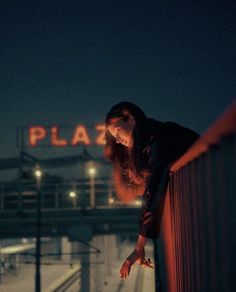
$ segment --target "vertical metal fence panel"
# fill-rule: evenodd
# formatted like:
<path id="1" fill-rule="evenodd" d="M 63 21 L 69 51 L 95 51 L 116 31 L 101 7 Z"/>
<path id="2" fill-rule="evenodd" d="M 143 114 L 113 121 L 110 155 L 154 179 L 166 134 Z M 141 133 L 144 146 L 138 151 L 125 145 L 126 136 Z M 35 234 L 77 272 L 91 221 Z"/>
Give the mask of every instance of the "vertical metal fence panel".
<path id="1" fill-rule="evenodd" d="M 182 290 L 182 258 L 181 254 L 182 250 L 181 245 L 181 229 L 180 231 L 181 226 L 180 217 L 180 213 L 179 198 L 177 194 L 179 193 L 179 185 L 177 185 L 175 186 L 176 190 L 176 223 L 177 243 L 177 248 L 176 253 L 177 251 L 178 265 L 177 271 L 178 275 L 178 290 Z M 179 173 L 178 171 L 176 175 L 179 180 Z M 178 273 L 179 272 L 181 273 Z"/>
<path id="2" fill-rule="evenodd" d="M 208 250 L 209 264 L 209 268 L 211 272 L 211 274 L 209 280 L 210 289 L 213 291 L 216 291 L 218 286 L 217 281 L 217 261 L 216 256 L 215 256 L 217 251 L 216 242 L 216 231 L 217 233 L 216 227 L 217 229 L 216 225 L 215 214 L 214 216 L 216 206 L 215 201 L 215 192 L 213 186 L 213 180 L 214 178 L 211 167 L 212 163 L 212 153 L 208 152 L 205 157 L 205 173 L 206 181 L 207 199 L 206 197 L 207 212 L 206 216 L 208 224 L 208 228 L 206 236 L 206 241 L 207 239 L 209 248 Z"/>
<path id="3" fill-rule="evenodd" d="M 225 198 L 227 201 L 226 205 L 227 207 L 226 211 L 227 211 L 228 223 L 226 227 L 227 229 L 228 246 L 229 246 L 228 262 L 230 267 L 230 271 L 229 278 L 230 283 L 235 283 L 236 263 L 236 145 L 235 141 L 236 139 L 236 135 L 233 137 L 228 137 L 224 141 L 223 150 L 224 161 L 225 181 Z M 234 287 L 236 291 L 236 284 L 234 284 Z M 228 247 L 226 245 L 224 248 Z M 229 290 L 232 291 L 234 290 Z"/>
<path id="4" fill-rule="evenodd" d="M 186 276 L 187 278 L 186 271 L 186 253 L 185 255 L 186 247 L 185 236 L 186 232 L 185 219 L 185 202 L 183 186 L 182 181 L 182 172 L 183 171 L 179 172 L 179 181 L 180 179 L 179 189 L 180 201 L 179 199 L 180 217 L 180 221 L 181 227 L 180 231 L 181 237 L 181 250 L 182 248 L 181 257 L 182 261 L 181 262 L 182 268 L 181 266 L 182 274 L 182 290 L 184 291 L 186 288 Z"/>
<path id="5" fill-rule="evenodd" d="M 171 233 L 172 239 L 173 253 L 173 257 L 172 259 L 168 259 L 172 262 L 173 266 L 173 272 L 174 274 L 172 280 L 175 283 L 170 283 L 169 286 L 170 288 L 171 286 L 172 290 L 169 289 L 168 291 L 177 291 L 177 280 L 178 282 L 177 273 L 177 259 L 176 255 L 177 249 L 177 242 L 175 237 L 174 239 L 174 236 L 176 228 L 176 217 L 175 219 L 176 209 L 174 198 L 176 197 L 173 191 L 170 195 L 170 191 L 168 193 L 170 205 L 170 215 L 169 213 L 171 224 L 171 230 L 168 231 Z M 173 189 L 173 177 L 170 177 L 169 191 L 170 189 Z M 164 207 L 164 213 L 165 211 L 166 207 L 165 209 Z M 165 222 L 164 219 L 163 222 Z"/>
<path id="6" fill-rule="evenodd" d="M 192 227 L 194 231 L 194 235 L 193 240 L 195 254 L 194 255 L 194 264 L 195 272 L 194 276 L 195 276 L 194 280 L 195 288 L 194 286 L 195 291 L 201 291 L 201 285 L 202 281 L 201 276 L 201 261 L 199 245 L 200 245 L 200 241 L 199 234 L 200 236 L 199 229 L 199 219 L 198 221 L 199 215 L 199 199 L 197 195 L 196 173 L 197 171 L 196 161 L 195 159 L 192 163 L 191 174 L 191 194 L 188 195 L 191 195 L 193 199 L 192 203 L 193 221 L 193 225 Z"/>
<path id="7" fill-rule="evenodd" d="M 209 251 L 208 253 L 209 247 L 209 240 L 206 240 L 206 236 L 208 228 L 208 214 L 207 216 L 208 210 L 208 190 L 206 186 L 206 181 L 205 156 L 201 155 L 197 160 L 197 164 L 198 166 L 196 175 L 197 183 L 198 205 L 199 211 L 199 215 L 197 219 L 199 223 L 200 228 L 199 229 L 199 239 L 200 261 L 201 284 L 200 286 L 202 291 L 208 291 L 210 286 L 209 279 Z"/>
<path id="8" fill-rule="evenodd" d="M 169 262 L 159 267 L 167 270 L 161 273 L 172 273 L 173 275 L 164 278 L 173 282 L 165 284 L 166 292 L 229 292 L 236 291 L 236 284 L 234 280 L 236 269 L 236 151 L 236 135 L 222 138 L 219 144 L 210 147 L 208 151 L 202 154 L 187 164 L 180 168 L 171 175 L 167 197 L 168 207 L 165 206 L 161 232 L 161 236 L 165 233 L 165 241 L 162 245 L 163 253 L 169 255 L 163 259 Z M 172 252 L 164 252 L 168 248 L 172 248 Z"/>
<path id="9" fill-rule="evenodd" d="M 223 279 L 223 275 L 224 271 L 223 267 L 224 247 L 224 241 L 225 239 L 223 235 L 222 222 L 223 218 L 226 214 L 225 215 L 222 208 L 221 199 L 220 199 L 224 194 L 221 192 L 223 191 L 221 187 L 222 185 L 222 178 L 224 177 L 224 173 L 220 159 L 219 146 L 215 146 L 210 150 L 211 154 L 211 164 L 212 180 L 213 194 L 215 199 L 214 202 L 214 217 L 216 229 L 216 249 L 217 255 L 216 260 L 217 258 L 216 264 L 217 268 L 216 271 L 217 275 L 218 275 L 216 279 L 217 283 L 216 287 L 216 291 L 228 291 L 224 290 Z"/>
<path id="10" fill-rule="evenodd" d="M 189 175 L 190 169 L 189 165 L 188 165 L 184 167 L 185 177 L 186 195 L 187 193 L 186 199 L 188 202 L 186 215 L 188 219 L 188 252 L 189 250 L 188 257 L 188 265 L 189 275 L 189 285 L 188 289 L 189 291 L 193 291 L 194 283 L 194 265 L 191 260 L 191 259 L 196 260 L 194 259 L 193 240 L 193 228 L 192 230 L 193 220 L 191 207 L 192 205 L 192 197 L 188 194 L 190 194 L 190 179 Z"/>
<path id="11" fill-rule="evenodd" d="M 190 260 L 192 256 L 191 253 L 191 215 L 189 211 L 190 211 L 190 199 L 189 192 L 188 177 L 188 171 L 187 167 L 184 167 L 183 170 L 183 179 L 185 198 L 185 202 L 186 206 L 185 210 L 185 214 L 186 228 L 187 228 L 186 233 L 186 252 L 187 250 L 186 257 L 186 269 L 188 272 L 187 278 L 186 281 L 187 281 L 186 286 L 186 290 L 191 291 L 192 280 L 191 265 L 191 260 Z"/>

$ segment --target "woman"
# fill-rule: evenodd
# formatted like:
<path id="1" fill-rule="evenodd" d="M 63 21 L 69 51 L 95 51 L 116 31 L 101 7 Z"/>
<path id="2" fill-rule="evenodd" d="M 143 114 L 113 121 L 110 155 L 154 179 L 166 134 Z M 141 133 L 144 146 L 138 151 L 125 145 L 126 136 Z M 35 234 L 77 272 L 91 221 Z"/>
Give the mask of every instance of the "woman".
<path id="1" fill-rule="evenodd" d="M 144 249 L 147 238 L 157 238 L 159 233 L 161 218 L 171 165 L 195 142 L 199 135 L 193 131 L 189 129 L 172 122 L 167 122 L 163 123 L 147 117 L 141 109 L 135 104 L 128 102 L 120 102 L 111 108 L 106 117 L 106 137 L 105 156 L 113 163 L 113 170 L 117 194 L 123 202 L 128 202 L 134 199 L 139 195 L 142 195 L 143 201 L 140 217 L 139 226 L 139 234 L 136 246 L 134 250 L 122 265 L 120 272 L 121 279 L 128 276 L 132 265 L 136 262 L 145 267 L 152 267 L 150 259 L 145 259 L 145 253 Z"/>

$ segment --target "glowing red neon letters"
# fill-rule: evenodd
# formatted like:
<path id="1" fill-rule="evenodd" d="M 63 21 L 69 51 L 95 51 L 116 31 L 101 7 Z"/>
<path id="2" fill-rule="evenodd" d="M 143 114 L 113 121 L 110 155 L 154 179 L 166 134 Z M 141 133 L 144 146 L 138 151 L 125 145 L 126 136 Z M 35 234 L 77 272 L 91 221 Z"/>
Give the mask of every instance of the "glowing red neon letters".
<path id="1" fill-rule="evenodd" d="M 92 144 L 88 133 L 85 126 L 83 125 L 79 125 L 75 127 L 71 140 L 69 140 L 65 138 L 60 137 L 60 127 L 58 126 L 53 126 L 49 128 L 48 127 L 38 126 L 31 126 L 29 129 L 29 145 L 32 147 L 36 147 L 39 143 L 43 141 L 47 138 L 50 138 L 50 145 L 57 147 L 74 146 L 82 144 L 86 145 L 90 145 Z M 95 142 L 95 144 L 100 145 L 104 145 L 105 143 L 105 125 L 103 124 L 97 124 L 95 128 L 96 128 L 97 134 Z"/>

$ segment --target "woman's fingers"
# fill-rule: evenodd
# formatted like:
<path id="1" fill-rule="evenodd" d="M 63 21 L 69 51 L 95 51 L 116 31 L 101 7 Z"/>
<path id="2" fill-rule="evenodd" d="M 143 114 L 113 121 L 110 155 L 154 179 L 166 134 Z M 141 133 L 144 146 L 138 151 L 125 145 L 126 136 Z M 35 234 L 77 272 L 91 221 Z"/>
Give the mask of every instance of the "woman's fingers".
<path id="1" fill-rule="evenodd" d="M 146 259 L 144 257 L 143 261 L 142 259 L 138 259 L 136 262 L 145 268 L 146 267 L 154 268 L 153 267 L 152 262 L 150 258 Z"/>
<path id="2" fill-rule="evenodd" d="M 122 266 L 120 270 L 120 277 L 123 278 L 127 278 L 125 277 L 129 276 L 130 271 L 132 263 L 126 260 Z"/>
<path id="3" fill-rule="evenodd" d="M 145 267 L 155 268 L 154 267 L 152 261 L 151 262 L 150 257 L 145 263 Z"/>
<path id="4" fill-rule="evenodd" d="M 120 277 L 123 278 L 127 278 L 125 277 L 129 276 L 130 268 L 129 267 L 125 267 L 121 269 L 120 273 Z"/>
<path id="5" fill-rule="evenodd" d="M 124 262 L 120 270 L 120 276 L 121 278 L 125 278 L 129 276 L 131 268 L 132 265 L 136 262 L 141 265 L 141 266 L 145 268 L 149 267 L 150 268 L 154 268 L 152 262 L 150 258 L 146 259 L 143 257 L 139 257 L 136 261 L 134 256 L 132 256 Z"/>
<path id="6" fill-rule="evenodd" d="M 145 259 L 145 263 L 144 261 L 145 266 L 153 268 L 153 265 L 151 264 L 153 264 L 150 258 L 146 259 L 148 260 Z"/>

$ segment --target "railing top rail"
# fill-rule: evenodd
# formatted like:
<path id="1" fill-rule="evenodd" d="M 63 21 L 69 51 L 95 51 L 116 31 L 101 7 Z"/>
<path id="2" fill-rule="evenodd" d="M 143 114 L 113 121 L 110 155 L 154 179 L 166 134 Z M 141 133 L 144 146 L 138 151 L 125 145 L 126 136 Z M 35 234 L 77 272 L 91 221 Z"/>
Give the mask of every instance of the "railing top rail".
<path id="1" fill-rule="evenodd" d="M 171 171 L 175 172 L 176 171 L 201 154 L 206 151 L 213 145 L 217 145 L 222 137 L 232 135 L 236 133 L 236 100 L 232 105 L 228 107 L 224 113 L 213 123 L 213 125 L 208 128 L 203 134 L 192 146 L 180 159 L 175 162 L 171 168 Z"/>
<path id="2" fill-rule="evenodd" d="M 42 183 L 41 187 L 48 187 L 52 186 L 54 187 L 56 186 L 61 187 L 72 186 L 76 187 L 83 186 L 89 186 L 90 184 L 90 180 L 88 177 L 87 179 L 69 180 L 63 179 L 60 181 L 48 180 L 50 181 L 42 181 Z M 107 178 L 95 178 L 94 183 L 97 187 L 105 185 L 107 188 L 108 184 L 111 188 L 114 184 L 114 182 L 109 177 Z M 0 188 L 2 188 L 6 187 L 10 189 L 11 188 L 18 188 L 18 181 L 10 181 L 8 182 L 0 182 Z M 30 180 L 25 180 L 22 182 L 24 187 L 35 187 L 36 183 L 37 182 L 32 180 L 34 179 Z"/>

